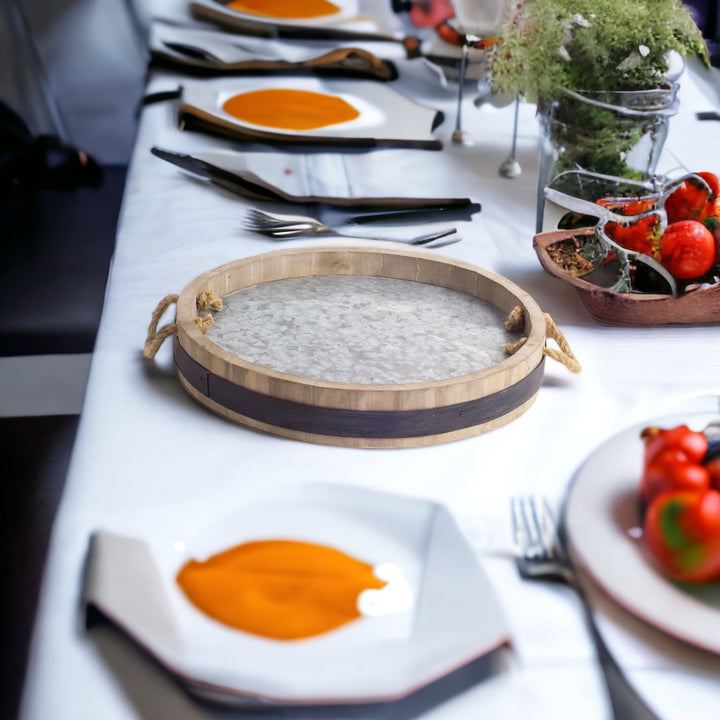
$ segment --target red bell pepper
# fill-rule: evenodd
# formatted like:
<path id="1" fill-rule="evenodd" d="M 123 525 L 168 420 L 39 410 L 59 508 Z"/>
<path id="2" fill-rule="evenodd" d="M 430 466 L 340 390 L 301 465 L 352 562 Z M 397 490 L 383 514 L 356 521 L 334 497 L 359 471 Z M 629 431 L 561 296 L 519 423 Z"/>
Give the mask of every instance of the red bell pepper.
<path id="1" fill-rule="evenodd" d="M 643 532 L 646 545 L 664 572 L 679 581 L 698 583 L 720 578 L 720 492 L 713 490 L 701 492 L 671 490 L 657 495 L 649 505 L 644 521 Z"/>
<path id="2" fill-rule="evenodd" d="M 661 226 L 660 216 L 656 214 L 651 214 L 634 222 L 629 225 L 625 226 L 615 222 L 607 222 L 604 227 L 606 234 L 619 245 L 625 249 L 653 256 L 659 255 L 660 230 Z"/>

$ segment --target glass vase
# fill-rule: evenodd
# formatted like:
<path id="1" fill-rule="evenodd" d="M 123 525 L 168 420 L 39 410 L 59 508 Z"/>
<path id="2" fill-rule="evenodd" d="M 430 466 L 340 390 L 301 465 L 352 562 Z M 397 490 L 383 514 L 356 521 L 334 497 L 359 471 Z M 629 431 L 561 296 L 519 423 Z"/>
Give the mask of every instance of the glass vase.
<path id="1" fill-rule="evenodd" d="M 666 139 L 670 118 L 678 111 L 677 84 L 668 84 L 657 88 L 638 91 L 606 91 L 576 92 L 561 88 L 553 100 L 539 112 L 541 132 L 537 214 L 537 232 L 550 228 L 544 227 L 544 188 L 560 175 L 569 171 L 585 171 L 615 178 L 643 182 L 652 179 Z"/>

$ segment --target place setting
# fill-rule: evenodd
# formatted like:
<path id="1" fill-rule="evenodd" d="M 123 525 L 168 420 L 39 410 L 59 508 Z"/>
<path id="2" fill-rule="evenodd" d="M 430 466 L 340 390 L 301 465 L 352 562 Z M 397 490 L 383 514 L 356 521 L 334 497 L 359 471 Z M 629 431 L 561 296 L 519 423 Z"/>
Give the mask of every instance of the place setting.
<path id="1" fill-rule="evenodd" d="M 107 620 L 146 650 L 195 698 L 227 706 L 271 709 L 286 706 L 359 706 L 398 701 L 509 643 L 509 625 L 493 589 L 449 511 L 435 503 L 352 487 L 317 484 L 271 486 L 263 491 L 243 492 L 234 500 L 215 498 L 185 511 L 179 510 L 142 539 L 101 530 L 93 535 L 88 551 L 83 600 L 91 626 Z M 222 600 L 229 594 L 248 601 L 243 607 Z"/>
<path id="2" fill-rule="evenodd" d="M 415 102 L 388 86 L 367 81 L 350 81 L 309 78 L 244 78 L 224 80 L 221 84 L 192 81 L 183 82 L 178 105 L 178 124 L 183 129 L 204 131 L 225 136 L 238 141 L 307 146 L 362 148 L 389 147 L 412 147 L 438 151 L 443 145 L 432 133 L 444 117 L 438 110 Z"/>
<path id="3" fill-rule="evenodd" d="M 607 602 L 632 615 L 643 629 L 629 655 L 658 644 L 668 661 L 704 663 L 707 674 L 720 667 L 720 650 L 713 630 L 720 624 L 719 564 L 713 550 L 720 527 L 695 535 L 695 528 L 715 517 L 720 446 L 720 401 L 709 397 L 685 403 L 686 408 L 624 429 L 602 443 L 581 464 L 570 483 L 557 520 L 543 497 L 513 497 L 502 527 L 494 516 L 473 517 L 474 529 L 493 530 L 491 540 L 477 546 L 471 533 L 441 504 L 357 487 L 323 483 L 282 484 L 242 491 L 231 500 L 218 496 L 176 504 L 161 523 L 139 512 L 136 526 L 150 528 L 136 537 L 101 528 L 90 537 L 82 598 L 91 638 L 97 634 L 100 653 L 108 652 L 101 628 L 110 626 L 158 661 L 161 673 L 173 678 L 204 708 L 285 711 L 335 718 L 346 712 L 369 718 L 382 704 L 393 717 L 408 702 L 427 702 L 449 682 L 457 691 L 508 672 L 504 653 L 513 653 L 513 635 L 500 596 L 485 572 L 477 554 L 512 563 L 527 582 L 563 581 L 581 596 L 615 716 L 658 718 L 642 687 L 635 684 L 623 643 L 601 631 Z M 696 468 L 704 489 L 688 491 L 667 459 L 667 449 L 683 447 L 686 466 Z M 231 592 L 241 604 L 225 602 Z"/>
<path id="4" fill-rule="evenodd" d="M 381 81 L 395 80 L 398 76 L 397 68 L 387 55 L 392 55 L 384 45 L 379 56 L 374 48 L 347 41 L 292 41 L 234 35 L 218 30 L 182 26 L 170 22 L 158 20 L 152 22 L 149 47 L 153 64 L 200 76 L 244 75 L 248 74 L 317 75 L 335 77 L 366 78 Z"/>
<path id="5" fill-rule="evenodd" d="M 254 0 L 194 0 L 188 4 L 191 15 L 198 20 L 215 24 L 227 31 L 267 37 L 276 37 L 286 39 L 331 39 L 388 42 L 402 42 L 401 26 L 388 4 L 365 0 L 309 0 L 301 5 L 281 0 L 267 0 L 261 3 Z"/>

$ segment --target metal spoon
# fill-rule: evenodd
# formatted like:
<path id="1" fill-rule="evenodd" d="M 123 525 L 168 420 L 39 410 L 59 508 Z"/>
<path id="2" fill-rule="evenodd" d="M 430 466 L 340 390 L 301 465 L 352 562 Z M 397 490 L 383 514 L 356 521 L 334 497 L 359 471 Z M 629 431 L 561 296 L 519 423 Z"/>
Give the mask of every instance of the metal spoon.
<path id="1" fill-rule="evenodd" d="M 515 178 L 521 175 L 522 171 L 521 165 L 516 158 L 516 152 L 519 106 L 519 96 L 515 101 L 514 124 L 513 130 L 512 145 L 510 154 L 499 167 L 499 174 L 504 177 L 509 178 Z"/>

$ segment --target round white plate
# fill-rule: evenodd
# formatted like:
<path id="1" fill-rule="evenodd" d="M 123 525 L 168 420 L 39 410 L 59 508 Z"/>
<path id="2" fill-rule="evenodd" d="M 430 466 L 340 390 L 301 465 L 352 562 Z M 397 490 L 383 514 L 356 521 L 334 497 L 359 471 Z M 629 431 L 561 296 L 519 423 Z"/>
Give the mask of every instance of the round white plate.
<path id="1" fill-rule="evenodd" d="M 643 443 L 639 434 L 644 427 L 655 425 L 668 428 L 685 423 L 695 430 L 703 430 L 709 423 L 718 421 L 718 413 L 685 413 L 651 420 L 623 431 L 602 444 L 586 461 L 577 473 L 570 490 L 565 511 L 565 521 L 572 560 L 584 568 L 612 598 L 635 615 L 668 634 L 720 655 L 720 581 L 695 585 L 673 582 L 661 572 L 639 536 L 638 493 L 643 457 Z"/>

